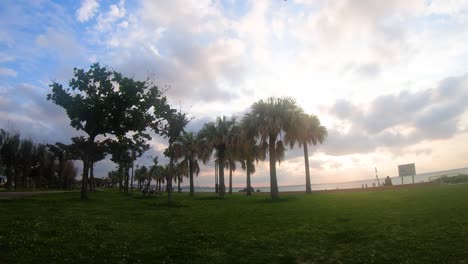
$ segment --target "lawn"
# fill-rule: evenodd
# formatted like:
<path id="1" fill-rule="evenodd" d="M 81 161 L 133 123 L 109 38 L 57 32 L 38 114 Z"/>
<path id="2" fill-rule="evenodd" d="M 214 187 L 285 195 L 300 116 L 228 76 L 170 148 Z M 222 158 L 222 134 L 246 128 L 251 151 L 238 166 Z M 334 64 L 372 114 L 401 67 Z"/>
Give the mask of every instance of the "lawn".
<path id="1" fill-rule="evenodd" d="M 212 194 L 197 194 L 194 199 L 185 194 L 175 194 L 175 206 L 168 207 L 164 196 L 143 197 L 139 194 L 127 195 L 110 191 L 94 193 L 88 201 L 80 201 L 78 193 L 49 194 L 16 200 L 0 200 L 0 263 L 451 263 L 468 263 L 468 184 L 438 185 L 406 189 L 360 192 L 300 194 L 283 194 L 280 201 L 272 201 L 264 194 L 255 194 L 252 198 L 236 194 L 220 200 Z"/>

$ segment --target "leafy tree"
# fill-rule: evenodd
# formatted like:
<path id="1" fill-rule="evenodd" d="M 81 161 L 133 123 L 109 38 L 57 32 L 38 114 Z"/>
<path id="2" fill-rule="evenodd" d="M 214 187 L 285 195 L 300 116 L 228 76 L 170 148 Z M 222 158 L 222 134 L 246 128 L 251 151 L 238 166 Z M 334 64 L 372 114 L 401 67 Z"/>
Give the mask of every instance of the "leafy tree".
<path id="1" fill-rule="evenodd" d="M 91 150 L 91 154 L 89 157 L 89 166 L 90 186 L 89 190 L 95 191 L 96 187 L 96 180 L 94 177 L 94 164 L 106 158 L 106 157 L 108 150 L 106 142 L 96 142 L 91 146 L 92 152 Z"/>
<path id="2" fill-rule="evenodd" d="M 21 142 L 19 150 L 19 158 L 21 166 L 22 171 L 21 172 L 21 187 L 24 188 L 28 187 L 29 184 L 28 184 L 32 167 L 33 157 L 35 153 L 35 149 L 34 142 L 30 139 L 22 139 Z M 18 177 L 14 177 L 18 179 L 20 178 Z"/>
<path id="3" fill-rule="evenodd" d="M 129 174 L 129 170 L 133 163 L 136 158 L 141 156 L 145 151 L 149 149 L 149 144 L 146 143 L 149 137 L 146 133 L 137 133 L 130 137 L 121 136 L 116 140 L 109 140 L 106 142 L 112 156 L 111 160 L 117 164 L 118 164 L 120 174 L 123 178 L 124 186 L 120 185 L 120 189 L 124 189 L 128 193 Z"/>
<path id="4" fill-rule="evenodd" d="M 111 187 L 115 188 L 115 186 L 119 183 L 121 176 L 119 175 L 119 171 L 111 171 L 109 172 L 107 177 L 110 182 L 111 186 Z M 143 180 L 142 177 L 141 180 Z"/>
<path id="5" fill-rule="evenodd" d="M 5 184 L 6 189 L 11 189 L 13 180 L 15 177 L 15 169 L 18 170 L 18 163 L 19 157 L 18 153 L 21 141 L 20 140 L 20 136 L 18 132 L 10 133 L 5 131 L 2 139 L 3 143 L 0 152 L 2 157 L 2 161 L 5 167 L 5 174 L 7 178 L 6 186 Z M 15 189 L 18 187 L 15 185 Z"/>
<path id="6" fill-rule="evenodd" d="M 77 169 L 74 164 L 73 161 L 69 160 L 66 160 L 62 170 L 62 188 L 67 189 L 69 189 L 74 185 L 76 176 L 77 176 Z"/>
<path id="7" fill-rule="evenodd" d="M 285 142 L 289 143 L 290 147 L 293 148 L 296 143 L 301 147 L 303 147 L 305 164 L 306 182 L 306 193 L 311 193 L 311 183 L 310 178 L 309 163 L 308 144 L 318 145 L 318 143 L 322 144 L 325 140 L 328 134 L 326 128 L 320 124 L 320 121 L 317 116 L 301 113 L 295 125 L 295 129 L 290 129 L 285 136 Z"/>
<path id="8" fill-rule="evenodd" d="M 144 132 L 149 125 L 156 126 L 160 121 L 164 113 L 170 110 L 166 99 L 158 88 L 149 81 L 136 81 L 132 78 L 124 77 L 119 73 L 95 63 L 87 70 L 74 68 L 74 76 L 69 83 L 69 89 L 56 82 L 51 83 L 52 93 L 47 95 L 47 99 L 64 108 L 71 122 L 71 126 L 78 130 L 84 131 L 87 135 L 86 143 L 84 151 L 83 174 L 81 194 L 82 199 L 87 198 L 87 184 L 89 169 L 96 137 L 100 135 L 113 134 L 119 137 L 125 136 L 128 132 Z"/>
<path id="9" fill-rule="evenodd" d="M 276 168 L 276 162 L 280 162 L 284 157 L 285 149 L 283 141 L 283 135 L 292 129 L 293 129 L 297 118 L 302 111 L 302 109 L 296 104 L 295 100 L 289 97 L 277 98 L 270 97 L 266 100 L 260 100 L 251 106 L 251 112 L 246 114 L 244 121 L 247 126 L 254 131 L 255 136 L 263 147 L 262 150 L 269 153 L 270 173 L 270 194 L 273 199 L 279 198 Z"/>

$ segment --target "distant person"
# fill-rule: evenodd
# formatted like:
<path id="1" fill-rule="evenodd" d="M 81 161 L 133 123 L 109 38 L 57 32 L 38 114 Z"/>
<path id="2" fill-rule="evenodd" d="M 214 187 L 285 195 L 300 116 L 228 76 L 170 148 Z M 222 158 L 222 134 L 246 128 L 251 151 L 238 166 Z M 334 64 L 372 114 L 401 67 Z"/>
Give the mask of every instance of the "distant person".
<path id="1" fill-rule="evenodd" d="M 362 184 L 362 188 L 364 188 L 364 184 Z"/>
<path id="2" fill-rule="evenodd" d="M 392 182 L 390 177 L 388 175 L 385 180 L 385 186 L 392 186 Z"/>
<path id="3" fill-rule="evenodd" d="M 368 186 L 369 185 L 365 184 L 365 188 L 368 188 Z"/>

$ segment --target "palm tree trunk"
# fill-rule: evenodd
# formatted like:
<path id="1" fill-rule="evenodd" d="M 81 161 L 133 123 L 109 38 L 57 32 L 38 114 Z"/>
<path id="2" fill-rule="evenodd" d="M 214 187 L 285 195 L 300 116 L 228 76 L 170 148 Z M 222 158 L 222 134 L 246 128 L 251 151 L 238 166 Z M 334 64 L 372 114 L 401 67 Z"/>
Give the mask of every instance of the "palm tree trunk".
<path id="1" fill-rule="evenodd" d="M 232 194 L 232 166 L 230 162 L 230 166 L 229 170 L 230 168 L 229 181 L 229 194 Z"/>
<path id="2" fill-rule="evenodd" d="M 251 195 L 251 178 L 250 171 L 249 166 L 250 168 L 249 163 L 251 161 L 247 160 L 246 170 L 247 172 L 247 188 L 246 195 L 249 196 Z"/>
<path id="3" fill-rule="evenodd" d="M 306 181 L 306 193 L 311 193 L 311 186 L 310 175 L 309 166 L 308 151 L 307 142 L 304 142 L 303 146 L 304 152 L 305 165 Z"/>
<path id="4" fill-rule="evenodd" d="M 193 162 L 191 157 L 189 160 L 189 176 L 190 180 L 189 178 L 190 184 L 190 196 L 194 196 L 194 187 L 193 170 Z"/>
<path id="5" fill-rule="evenodd" d="M 276 156 L 275 149 L 276 137 L 270 135 L 269 140 L 269 147 L 270 177 L 270 194 L 272 199 L 276 199 L 279 198 L 279 194 L 277 181 L 276 168 Z"/>
<path id="6" fill-rule="evenodd" d="M 224 172 L 224 164 L 225 160 L 224 159 L 224 155 L 223 151 L 220 151 L 219 158 L 219 162 L 218 166 L 219 170 L 219 191 L 220 197 L 224 197 L 225 195 L 225 191 Z"/>
<path id="7" fill-rule="evenodd" d="M 174 158 L 170 157 L 169 167 L 169 171 L 167 177 L 167 184 L 166 182 L 167 187 L 168 199 L 168 204 L 171 205 L 172 203 L 172 175 L 174 170 L 173 165 L 173 159 Z"/>

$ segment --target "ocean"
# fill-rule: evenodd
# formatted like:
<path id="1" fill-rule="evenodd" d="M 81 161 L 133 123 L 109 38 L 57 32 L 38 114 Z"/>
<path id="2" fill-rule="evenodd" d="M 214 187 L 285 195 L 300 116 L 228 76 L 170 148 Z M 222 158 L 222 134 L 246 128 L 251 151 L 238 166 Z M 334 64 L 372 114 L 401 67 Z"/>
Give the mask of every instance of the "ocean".
<path id="1" fill-rule="evenodd" d="M 375 179 L 370 179 L 346 182 L 332 183 L 311 184 L 312 190 L 323 190 L 342 189 L 361 188 L 363 185 L 369 187 L 378 186 L 377 180 Z M 429 182 L 427 181 L 433 180 L 445 175 L 449 177 L 451 176 L 455 176 L 459 174 L 468 174 L 468 166 L 467 168 L 463 168 L 441 171 L 426 173 L 418 174 L 414 176 L 414 183 Z M 409 184 L 413 183 L 413 177 L 409 176 L 401 177 L 395 176 L 391 178 L 393 185 Z M 279 192 L 298 191 L 305 191 L 305 185 L 291 185 L 289 186 L 279 186 Z M 215 191 L 214 187 L 195 186 L 195 192 L 213 192 Z M 259 190 L 262 192 L 270 192 L 270 186 L 252 186 L 255 190 Z M 245 188 L 241 187 L 233 187 L 233 192 L 238 192 Z M 183 186 L 182 189 L 183 192 L 189 192 L 189 186 Z M 381 185 L 385 178 L 379 178 Z"/>

